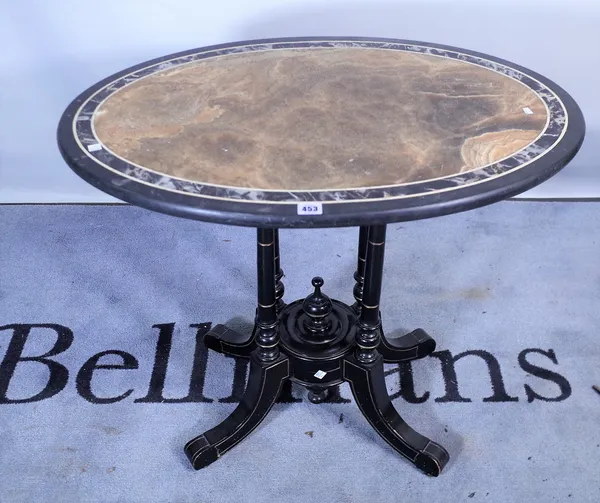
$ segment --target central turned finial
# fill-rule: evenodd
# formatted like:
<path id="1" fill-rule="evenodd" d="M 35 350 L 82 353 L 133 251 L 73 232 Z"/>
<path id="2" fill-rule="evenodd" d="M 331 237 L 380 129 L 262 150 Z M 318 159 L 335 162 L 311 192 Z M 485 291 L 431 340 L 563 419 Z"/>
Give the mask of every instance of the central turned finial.
<path id="1" fill-rule="evenodd" d="M 331 327 L 331 321 L 328 317 L 332 310 L 332 303 L 328 296 L 324 295 L 321 291 L 324 281 L 321 277 L 316 277 L 312 279 L 312 284 L 315 289 L 313 293 L 306 298 L 303 303 L 303 310 L 307 317 L 303 324 L 305 329 L 315 336 L 325 336 Z"/>

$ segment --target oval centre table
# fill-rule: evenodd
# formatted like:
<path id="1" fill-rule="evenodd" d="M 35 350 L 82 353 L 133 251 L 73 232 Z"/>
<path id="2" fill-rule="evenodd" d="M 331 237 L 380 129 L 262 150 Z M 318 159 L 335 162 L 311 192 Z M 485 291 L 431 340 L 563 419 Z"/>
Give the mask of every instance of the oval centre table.
<path id="1" fill-rule="evenodd" d="M 387 223 L 434 217 L 472 209 L 514 196 L 550 178 L 571 160 L 582 144 L 586 125 L 578 105 L 563 89 L 539 74 L 498 58 L 449 46 L 404 40 L 348 37 L 313 37 L 259 40 L 204 47 L 148 61 L 108 77 L 82 93 L 65 110 L 58 127 L 58 145 L 67 164 L 88 183 L 128 203 L 180 217 L 257 228 L 257 305 L 253 333 L 241 334 L 217 324 L 205 336 L 206 347 L 231 356 L 251 358 L 248 384 L 240 404 L 221 424 L 188 442 L 184 449 L 194 469 L 206 467 L 247 436 L 266 416 L 288 379 L 307 387 L 312 403 L 325 402 L 340 383 L 348 382 L 359 409 L 388 444 L 427 474 L 437 476 L 450 458 L 445 448 L 415 431 L 399 415 L 386 391 L 383 362 L 403 362 L 428 356 L 437 344 L 422 328 L 392 340 L 382 332 L 380 307 Z M 349 306 L 322 293 L 323 278 L 312 278 L 313 291 L 305 298 L 285 304 L 279 253 L 279 228 L 359 226 L 358 260 L 353 291 L 355 303 Z"/>

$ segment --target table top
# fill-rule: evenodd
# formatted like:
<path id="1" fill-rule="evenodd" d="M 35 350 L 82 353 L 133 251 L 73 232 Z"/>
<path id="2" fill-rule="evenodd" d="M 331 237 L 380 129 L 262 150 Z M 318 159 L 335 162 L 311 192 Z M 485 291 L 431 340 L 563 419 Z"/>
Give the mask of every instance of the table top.
<path id="1" fill-rule="evenodd" d="M 58 140 L 62 155 L 74 171 L 91 184 L 120 199 L 161 212 L 227 224 L 272 227 L 314 227 L 360 225 L 418 219 L 470 209 L 510 197 L 541 183 L 567 164 L 581 146 L 585 130 L 582 114 L 574 100 L 553 82 L 529 70 L 497 58 L 453 47 L 401 40 L 321 37 L 251 41 L 196 49 L 146 62 L 113 75 L 86 90 L 69 105 L 59 123 Z"/>

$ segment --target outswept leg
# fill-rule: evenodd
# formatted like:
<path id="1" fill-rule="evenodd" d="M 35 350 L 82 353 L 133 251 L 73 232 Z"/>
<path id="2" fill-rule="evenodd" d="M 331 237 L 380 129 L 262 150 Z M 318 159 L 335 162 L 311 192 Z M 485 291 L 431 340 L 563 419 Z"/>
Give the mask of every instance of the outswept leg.
<path id="1" fill-rule="evenodd" d="M 381 331 L 381 338 L 377 350 L 382 356 L 385 363 L 398 363 L 422 358 L 434 352 L 436 347 L 436 341 L 423 330 L 419 328 L 407 334 L 395 339 L 388 339 Z"/>
<path id="2" fill-rule="evenodd" d="M 241 401 L 234 411 L 221 423 L 207 432 L 192 439 L 185 445 L 184 450 L 194 469 L 198 470 L 211 464 L 251 433 L 264 419 L 276 401 L 284 383 L 290 375 L 289 359 L 282 352 L 275 360 L 268 362 L 262 362 L 256 350 L 251 357 L 248 384 Z"/>
<path id="3" fill-rule="evenodd" d="M 449 459 L 447 451 L 440 445 L 412 429 L 401 417 L 392 404 L 386 388 L 383 365 L 383 358 L 380 356 L 370 363 L 362 363 L 352 354 L 345 358 L 343 364 L 343 377 L 350 385 L 354 397 L 360 409 L 369 422 L 384 440 L 426 474 L 433 476 L 439 475 Z"/>
<path id="4" fill-rule="evenodd" d="M 236 357 L 242 357 L 249 358 L 251 354 L 256 348 L 255 333 L 256 335 L 256 324 L 250 335 L 242 334 L 231 329 L 224 325 L 220 324 L 215 326 L 204 335 L 204 345 L 208 348 L 220 353 Z"/>
<path id="5" fill-rule="evenodd" d="M 290 365 L 289 358 L 279 350 L 279 332 L 278 328 L 275 259 L 275 234 L 273 229 L 259 229 L 257 231 L 257 257 L 258 301 L 255 328 L 256 335 L 255 340 L 257 348 L 250 355 L 250 369 L 247 387 L 240 403 L 228 418 L 214 428 L 188 442 L 183 449 L 196 470 L 209 465 L 242 440 L 260 424 L 279 397 L 284 383 L 290 376 Z M 245 345 L 247 341 L 236 344 L 237 338 L 234 332 L 228 336 L 227 328 L 222 326 L 216 337 L 223 349 L 223 341 L 227 340 L 230 349 Z"/>

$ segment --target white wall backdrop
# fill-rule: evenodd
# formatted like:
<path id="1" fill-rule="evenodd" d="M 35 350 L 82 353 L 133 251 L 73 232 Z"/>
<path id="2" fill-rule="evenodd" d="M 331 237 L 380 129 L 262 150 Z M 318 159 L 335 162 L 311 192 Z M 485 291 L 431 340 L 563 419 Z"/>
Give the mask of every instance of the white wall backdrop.
<path id="1" fill-rule="evenodd" d="M 528 197 L 600 197 L 600 4 L 598 0 L 256 0 L 103 0 L 99 2 L 83 2 L 79 0 L 0 0 L 0 42 L 2 61 L 0 68 L 0 203 L 39 202 L 112 202 L 116 200 L 81 181 L 65 164 L 56 148 L 55 129 L 62 111 L 77 94 L 104 77 L 139 62 L 171 53 L 210 44 L 276 36 L 327 35 L 377 36 L 412 39 L 447 44 L 492 54 L 538 71 L 564 87 L 580 104 L 587 122 L 587 135 L 583 148 L 573 162 L 554 178 L 522 195 Z"/>

